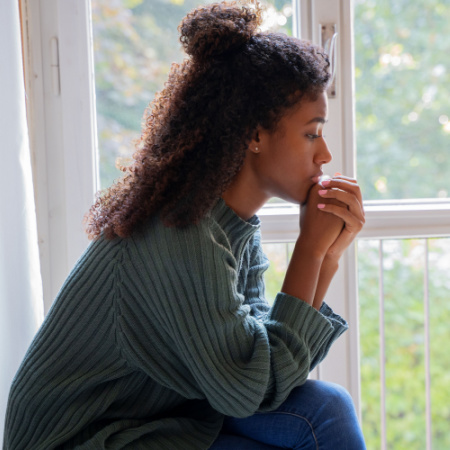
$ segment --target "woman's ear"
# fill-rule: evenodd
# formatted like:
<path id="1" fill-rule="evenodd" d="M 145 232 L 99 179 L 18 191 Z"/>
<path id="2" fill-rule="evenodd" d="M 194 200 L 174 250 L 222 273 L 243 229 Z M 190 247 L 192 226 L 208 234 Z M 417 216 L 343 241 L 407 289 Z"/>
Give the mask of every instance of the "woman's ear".
<path id="1" fill-rule="evenodd" d="M 261 149 L 261 144 L 259 136 L 259 132 L 257 129 L 254 134 L 253 138 L 249 145 L 249 150 L 253 153 L 258 154 L 256 153 L 260 153 Z"/>

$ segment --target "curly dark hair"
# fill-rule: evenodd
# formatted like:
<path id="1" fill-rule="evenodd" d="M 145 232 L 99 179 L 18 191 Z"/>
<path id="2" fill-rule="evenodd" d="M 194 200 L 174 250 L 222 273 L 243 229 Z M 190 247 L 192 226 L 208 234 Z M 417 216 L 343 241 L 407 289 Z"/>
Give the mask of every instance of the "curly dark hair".
<path id="1" fill-rule="evenodd" d="M 103 234 L 108 238 L 127 236 L 150 216 L 158 212 L 165 225 L 181 227 L 198 222 L 214 204 L 230 184 L 242 166 L 248 146 L 258 127 L 274 131 L 283 114 L 303 98 L 314 99 L 325 90 L 329 81 L 328 58 L 320 49 L 308 43 L 282 34 L 257 33 L 262 19 L 262 8 L 258 3 L 252 2 L 242 5 L 235 2 L 223 2 L 195 9 L 184 18 L 179 27 L 181 43 L 189 57 L 180 64 L 173 64 L 164 89 L 158 93 L 146 111 L 143 130 L 132 164 L 126 168 L 124 176 L 97 197 L 86 217 L 86 230 L 91 239 Z"/>

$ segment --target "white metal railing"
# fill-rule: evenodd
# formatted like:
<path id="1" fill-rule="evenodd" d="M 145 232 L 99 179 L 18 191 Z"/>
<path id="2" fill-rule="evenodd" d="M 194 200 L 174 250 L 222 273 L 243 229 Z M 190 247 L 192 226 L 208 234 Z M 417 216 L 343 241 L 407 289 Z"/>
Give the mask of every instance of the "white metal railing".
<path id="1" fill-rule="evenodd" d="M 386 348 L 385 341 L 385 335 L 384 330 L 385 318 L 384 313 L 385 309 L 384 304 L 384 274 L 383 241 L 379 239 L 379 318 L 380 342 L 380 372 L 381 394 L 381 415 L 380 419 L 381 427 L 381 437 L 382 449 L 385 450 L 387 441 L 386 434 L 386 380 L 385 363 L 386 359 L 385 348 Z"/>
<path id="2" fill-rule="evenodd" d="M 425 380 L 426 402 L 426 436 L 427 450 L 431 450 L 432 446 L 432 431 L 431 408 L 431 392 L 430 347 L 430 307 L 429 284 L 429 240 L 425 239 L 425 257 L 424 264 L 425 268 L 424 273 L 424 305 L 425 327 Z"/>
<path id="3" fill-rule="evenodd" d="M 424 275 L 423 282 L 424 288 L 423 292 L 424 314 L 424 342 L 425 384 L 425 406 L 426 438 L 426 450 L 432 450 L 432 427 L 431 404 L 431 373 L 430 350 L 430 311 L 429 278 L 430 274 L 429 267 L 429 240 L 427 237 L 424 241 Z M 380 351 L 380 375 L 381 393 L 380 404 L 381 415 L 380 419 L 381 429 L 381 442 L 383 450 L 387 449 L 386 414 L 386 373 L 385 369 L 386 357 L 385 326 L 385 314 L 384 261 L 383 240 L 380 239 L 378 251 L 379 257 L 379 268 L 378 272 L 379 280 L 379 327 L 380 337 L 379 341 Z"/>
<path id="4" fill-rule="evenodd" d="M 386 385 L 387 381 L 386 374 L 386 364 L 392 356 L 387 348 L 386 337 L 386 305 L 386 296 L 389 292 L 385 282 L 385 277 L 389 270 L 386 263 L 390 248 L 385 248 L 386 239 L 379 239 L 370 239 L 373 243 L 378 245 L 378 261 L 374 260 L 373 265 L 378 268 L 372 277 L 378 277 L 379 351 L 379 377 L 380 391 L 379 402 L 380 416 L 379 418 L 381 449 L 385 450 L 389 447 L 387 428 L 388 424 L 387 409 L 389 399 L 386 393 L 390 387 Z M 423 271 L 423 331 L 424 335 L 423 344 L 425 383 L 424 390 L 425 402 L 425 415 L 426 449 L 432 450 L 432 392 L 431 364 L 441 364 L 441 361 L 431 361 L 430 350 L 431 345 L 430 336 L 430 276 L 433 276 L 433 272 L 430 273 L 430 238 L 419 238 L 423 245 L 423 253 L 420 257 L 420 266 Z M 279 257 L 278 261 L 277 282 L 281 282 L 282 272 L 287 266 L 289 259 L 289 243 L 278 241 L 277 247 L 268 247 L 266 242 L 264 250 L 272 252 L 272 258 L 278 252 Z M 311 378 L 319 379 L 323 378 L 320 367 L 311 374 Z M 360 289 L 365 289 L 361 284 Z"/>

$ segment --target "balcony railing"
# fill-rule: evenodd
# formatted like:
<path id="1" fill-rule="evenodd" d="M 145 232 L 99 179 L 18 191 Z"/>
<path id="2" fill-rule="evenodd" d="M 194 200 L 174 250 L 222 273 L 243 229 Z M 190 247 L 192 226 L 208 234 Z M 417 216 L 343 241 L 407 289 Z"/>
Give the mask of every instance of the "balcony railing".
<path id="1" fill-rule="evenodd" d="M 368 447 L 372 449 L 439 449 L 450 448 L 450 434 L 447 429 L 450 418 L 448 403 L 450 396 L 450 352 L 446 351 L 450 339 L 450 276 L 450 238 L 415 238 L 411 239 L 359 239 L 357 246 L 358 263 L 359 331 L 362 423 Z M 264 243 L 264 250 L 272 262 L 266 277 L 267 297 L 273 297 L 281 285 L 293 245 L 287 242 Z"/>

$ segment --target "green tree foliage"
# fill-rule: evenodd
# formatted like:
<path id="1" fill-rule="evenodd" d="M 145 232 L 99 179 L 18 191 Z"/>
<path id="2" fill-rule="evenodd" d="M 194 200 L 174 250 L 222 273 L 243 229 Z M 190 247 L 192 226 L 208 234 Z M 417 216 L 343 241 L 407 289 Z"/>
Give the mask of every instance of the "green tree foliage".
<path id="1" fill-rule="evenodd" d="M 396 199 L 449 197 L 448 180 L 450 176 L 450 97 L 449 93 L 450 77 L 450 66 L 448 56 L 450 52 L 450 35 L 447 30 L 450 19 L 450 0 L 355 0 L 354 36 L 355 40 L 356 121 L 358 156 L 358 176 L 366 199 Z"/>
<path id="2" fill-rule="evenodd" d="M 380 337 L 384 335 L 386 408 L 386 433 L 388 449 L 426 449 L 426 391 L 425 372 L 426 368 L 425 285 L 425 240 L 396 240 L 383 242 L 383 279 L 384 305 L 380 310 L 379 241 L 360 241 L 358 245 L 361 365 L 363 430 L 370 450 L 381 448 L 381 384 Z M 450 239 L 430 239 L 429 244 L 429 284 L 428 288 L 429 306 L 429 350 L 431 381 L 431 409 L 433 449 L 445 450 L 450 447 L 450 436 L 447 429 L 450 418 L 448 403 L 450 392 L 449 368 L 450 358 L 446 345 L 450 338 L 448 323 L 450 319 L 450 307 L 448 300 L 450 285 L 447 274 L 450 267 Z M 381 310 L 384 316 L 384 326 L 379 325 Z"/>
<path id="3" fill-rule="evenodd" d="M 429 337 L 431 415 L 432 425 L 432 448 L 436 450 L 450 449 L 450 434 L 447 427 L 450 422 L 450 409 L 448 402 L 450 395 L 450 356 L 446 343 L 450 341 L 450 305 L 448 301 L 450 282 L 448 275 L 450 271 L 450 238 L 428 239 L 428 257 L 425 248 L 425 239 L 391 240 L 383 241 L 382 253 L 383 263 L 382 279 L 384 296 L 383 307 L 380 307 L 380 249 L 378 240 L 359 240 L 358 245 L 358 269 L 360 320 L 361 387 L 363 430 L 369 450 L 382 449 L 381 434 L 382 405 L 381 400 L 381 338 L 383 334 L 385 362 L 385 388 L 386 436 L 388 449 L 398 450 L 411 449 L 422 450 L 426 448 L 426 368 L 425 283 L 426 257 L 428 259 Z M 266 275 L 266 296 L 271 303 L 281 287 L 294 244 L 275 243 L 264 244 L 263 248 L 271 263 Z M 384 315 L 384 327 L 380 323 L 380 314 Z"/>
<path id="4" fill-rule="evenodd" d="M 177 28 L 183 17 L 190 11 L 199 5 L 199 0 L 92 0 L 92 18 L 93 26 L 98 138 L 100 166 L 100 183 L 103 188 L 109 186 L 120 174 L 118 166 L 126 164 L 134 149 L 134 141 L 140 136 L 141 122 L 145 108 L 152 100 L 156 92 L 162 89 L 172 63 L 181 62 L 186 55 L 182 52 Z M 288 0 L 275 0 L 264 2 L 268 5 L 266 23 L 267 29 L 292 33 L 292 7 Z M 213 3 L 213 0 L 204 0 L 201 4 Z"/>
<path id="5" fill-rule="evenodd" d="M 294 248 L 294 243 L 267 243 L 263 245 L 263 250 L 270 262 L 270 265 L 265 274 L 265 289 L 266 299 L 272 304 L 283 283 L 289 261 L 292 255 Z"/>

